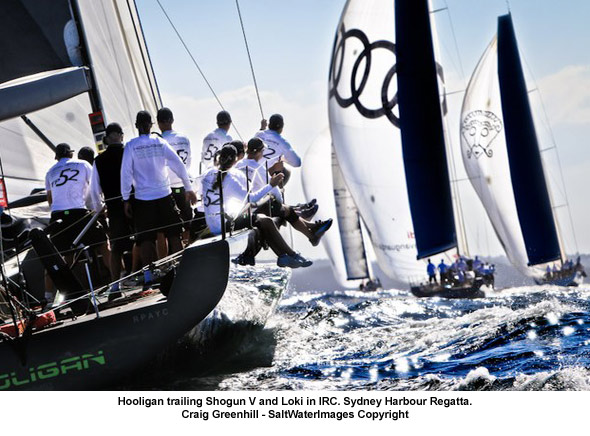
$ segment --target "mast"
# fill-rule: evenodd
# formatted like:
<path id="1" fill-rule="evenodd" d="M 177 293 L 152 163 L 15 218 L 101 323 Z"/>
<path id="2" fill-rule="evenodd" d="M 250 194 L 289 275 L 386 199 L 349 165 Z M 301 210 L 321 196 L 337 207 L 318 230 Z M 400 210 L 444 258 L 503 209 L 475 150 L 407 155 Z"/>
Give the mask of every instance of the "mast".
<path id="1" fill-rule="evenodd" d="M 81 53 L 84 64 L 88 66 L 90 79 L 90 89 L 88 93 L 92 110 L 92 113 L 88 115 L 95 141 L 96 146 L 99 151 L 103 149 L 102 139 L 105 137 L 106 123 L 104 115 L 104 109 L 93 66 L 87 38 L 81 16 L 78 0 L 71 0 L 72 12 L 73 17 L 80 36 L 81 46 Z"/>

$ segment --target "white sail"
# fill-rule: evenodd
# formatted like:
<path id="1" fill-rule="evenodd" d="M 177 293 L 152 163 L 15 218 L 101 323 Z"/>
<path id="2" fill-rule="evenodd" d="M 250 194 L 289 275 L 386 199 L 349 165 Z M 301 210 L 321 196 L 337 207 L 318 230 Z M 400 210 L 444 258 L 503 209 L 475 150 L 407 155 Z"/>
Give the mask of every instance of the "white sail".
<path id="1" fill-rule="evenodd" d="M 461 115 L 460 137 L 463 160 L 467 174 L 488 215 L 494 229 L 511 263 L 524 275 L 538 277 L 544 272 L 541 268 L 529 267 L 527 252 L 516 205 L 515 195 L 513 190 L 506 136 L 498 73 L 498 37 L 494 37 L 478 64 L 472 76 L 465 94 Z"/>
<path id="2" fill-rule="evenodd" d="M 128 139 L 135 134 L 134 122 L 137 111 L 144 109 L 154 113 L 161 104 L 133 0 L 79 0 L 78 4 L 99 93 L 101 97 L 107 122 L 117 122 L 121 124 Z M 44 187 L 44 177 L 47 170 L 54 162 L 54 152 L 19 118 L 0 122 L 0 151 L 7 180 L 7 190 L 11 201 L 31 193 L 31 189 Z M 27 115 L 37 128 L 55 145 L 61 142 L 67 142 L 75 149 L 85 146 L 94 146 L 94 140 L 88 117 L 92 110 L 88 94 L 81 95 Z"/>
<path id="3" fill-rule="evenodd" d="M 396 63 L 394 38 L 395 34 L 394 2 L 386 0 L 349 0 L 345 6 L 337 32 L 332 61 L 330 84 L 329 113 L 332 141 L 349 189 L 367 228 L 379 265 L 388 276 L 404 281 L 410 281 L 422 278 L 425 272 L 425 263 L 416 260 L 416 245 L 406 183 L 396 97 L 397 85 L 395 74 Z"/>
<path id="4" fill-rule="evenodd" d="M 334 276 L 342 287 L 357 287 L 361 284 L 362 278 L 368 278 L 370 274 L 367 267 L 368 263 L 366 258 L 356 210 L 353 203 L 353 209 L 342 208 L 338 213 L 335 201 L 335 188 L 332 171 L 340 171 L 334 165 L 333 154 L 329 129 L 325 129 L 313 142 L 304 156 L 302 168 L 302 183 L 307 201 L 316 198 L 320 207 L 316 218 L 323 219 L 338 217 L 333 223 L 331 231 L 326 233 L 322 239 L 322 244 L 325 249 L 332 266 Z M 338 189 L 341 199 L 347 195 L 343 191 L 344 186 L 340 185 Z M 359 280 L 348 280 L 351 275 L 356 276 Z M 344 239 L 340 236 L 348 231 L 348 235 Z M 347 264 L 351 266 L 350 274 L 347 268 Z M 340 223 L 344 223 L 344 228 L 340 228 Z"/>

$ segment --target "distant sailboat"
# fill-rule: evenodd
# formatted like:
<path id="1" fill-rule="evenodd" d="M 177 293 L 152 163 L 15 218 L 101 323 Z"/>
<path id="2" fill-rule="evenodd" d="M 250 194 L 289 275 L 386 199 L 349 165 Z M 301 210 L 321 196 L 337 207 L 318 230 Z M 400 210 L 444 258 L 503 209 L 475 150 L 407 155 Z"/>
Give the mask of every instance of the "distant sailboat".
<path id="1" fill-rule="evenodd" d="M 427 1 L 349 0 L 345 6 L 338 28 L 331 61 L 329 84 L 329 117 L 332 142 L 346 185 L 367 229 L 379 266 L 389 277 L 414 284 L 411 290 L 422 288 L 418 284 L 425 275 L 426 263 L 417 260 L 440 254 L 452 262 L 458 253 L 467 255 L 461 221 L 455 211 L 447 163 L 445 130 L 439 81 L 442 81 L 442 69 L 436 60 L 436 34 L 431 29 L 431 19 Z M 468 292 L 477 291 L 478 285 L 469 286 Z M 439 286 L 436 292 L 444 290 Z"/>
<path id="2" fill-rule="evenodd" d="M 553 211 L 541 157 L 511 15 L 507 14 L 498 18 L 498 32 L 484 53 L 472 76 L 464 98 L 461 116 L 461 144 L 463 160 L 468 175 L 489 217 L 493 227 L 511 263 L 522 273 L 541 282 L 567 285 L 580 283 L 585 274 L 579 263 L 563 273 L 547 273 L 547 263 L 566 260 L 557 220 Z"/>
<path id="3" fill-rule="evenodd" d="M 317 217 L 336 217 L 334 231 L 327 233 L 322 239 L 322 243 L 325 248 L 332 266 L 334 276 L 341 286 L 346 288 L 351 287 L 366 289 L 378 288 L 379 280 L 374 278 L 366 249 L 358 210 L 345 184 L 343 175 L 334 152 L 331 141 L 329 130 L 325 129 L 314 141 L 306 153 L 302 170 L 302 183 L 307 199 L 316 198 L 321 206 Z"/>

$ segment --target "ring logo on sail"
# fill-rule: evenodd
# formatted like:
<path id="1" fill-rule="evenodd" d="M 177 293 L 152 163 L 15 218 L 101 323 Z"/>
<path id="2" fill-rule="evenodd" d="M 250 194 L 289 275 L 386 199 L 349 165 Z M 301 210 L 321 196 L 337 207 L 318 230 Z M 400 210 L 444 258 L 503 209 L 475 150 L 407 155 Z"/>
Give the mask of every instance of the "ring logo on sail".
<path id="1" fill-rule="evenodd" d="M 397 105 L 397 91 L 390 100 L 388 92 L 396 72 L 396 63 L 386 65 L 382 62 L 375 68 L 377 56 L 373 52 L 378 49 L 383 49 L 391 53 L 395 59 L 396 50 L 394 42 L 383 40 L 370 43 L 364 32 L 358 29 L 345 30 L 344 26 L 341 26 L 339 34 L 334 46 L 330 70 L 330 79 L 331 85 L 329 93 L 330 98 L 334 97 L 341 107 L 346 108 L 354 104 L 360 114 L 369 119 L 374 119 L 386 116 L 394 126 L 399 127 L 399 117 L 394 114 L 393 110 Z M 375 103 L 376 109 L 370 108 L 361 102 L 361 95 L 369 88 L 375 88 L 371 86 L 367 87 L 372 67 L 385 72 L 379 95 L 380 101 Z M 350 75 L 350 96 L 343 96 L 339 91 L 339 85 L 343 77 L 347 44 L 351 53 L 356 57 Z M 360 52 L 356 47 L 360 43 Z"/>
<path id="2" fill-rule="evenodd" d="M 473 155 L 476 159 L 483 155 L 491 158 L 493 155 L 492 143 L 501 131 L 503 126 L 502 120 L 491 111 L 476 110 L 468 113 L 464 118 L 461 125 L 461 134 L 464 139 L 467 146 L 466 151 L 466 155 L 470 160 Z"/>
<path id="3" fill-rule="evenodd" d="M 382 40 L 371 42 L 363 31 L 355 29 L 346 30 L 343 24 L 334 45 L 330 69 L 330 83 L 329 98 L 334 97 L 341 108 L 347 108 L 354 104 L 359 113 L 366 118 L 375 119 L 385 116 L 395 126 L 399 128 L 400 124 L 399 116 L 394 113 L 398 101 L 397 90 L 390 99 L 390 87 L 398 83 L 393 79 L 397 72 L 396 57 L 396 45 L 392 41 Z M 436 67 L 439 80 L 439 87 L 442 91 L 441 96 L 441 106 L 443 115 L 447 114 L 446 95 L 444 91 L 444 78 L 442 66 L 437 63 Z M 350 87 L 349 96 L 344 96 L 339 90 L 342 80 L 344 88 L 348 80 Z M 344 66 L 349 64 L 345 58 L 349 52 L 355 57 L 351 69 Z M 372 109 L 360 99 L 371 100 L 371 96 L 367 97 L 373 91 Z M 382 83 L 379 88 L 378 81 L 370 78 L 372 71 L 374 76 L 381 77 Z M 351 75 L 348 79 L 344 73 Z M 381 53 L 376 51 L 382 49 Z M 376 86 L 373 82 L 377 82 Z"/>

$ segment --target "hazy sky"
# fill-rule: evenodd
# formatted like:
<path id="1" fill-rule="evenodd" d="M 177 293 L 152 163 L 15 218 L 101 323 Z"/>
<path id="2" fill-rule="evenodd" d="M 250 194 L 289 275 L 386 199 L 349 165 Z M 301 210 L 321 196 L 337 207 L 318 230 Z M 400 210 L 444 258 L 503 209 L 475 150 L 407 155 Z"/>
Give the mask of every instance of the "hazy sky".
<path id="1" fill-rule="evenodd" d="M 590 227 L 585 224 L 590 211 L 587 199 L 587 188 L 590 184 L 590 150 L 586 143 L 590 117 L 590 34 L 587 28 L 590 17 L 590 2 L 586 0 L 511 0 L 509 4 L 525 66 L 530 77 L 529 89 L 539 88 L 559 152 L 580 252 L 590 252 Z M 265 117 L 276 112 L 283 113 L 286 122 L 284 135 L 302 156 L 311 143 L 327 125 L 327 76 L 335 31 L 345 0 L 239 0 Z M 247 140 L 257 130 L 261 116 L 255 93 L 235 0 L 160 0 L 225 108 L 231 112 L 242 139 Z M 203 136 L 215 127 L 215 115 L 220 107 L 165 17 L 156 0 L 136 0 L 139 10 L 151 57 L 164 103 L 175 112 L 177 129 L 189 135 L 198 153 Z M 481 55 L 496 31 L 497 16 L 508 12 L 507 0 L 433 0 L 433 9 L 448 8 L 435 13 L 447 82 L 447 92 L 459 91 L 448 97 L 453 144 L 459 145 L 456 114 L 460 109 L 466 84 Z M 464 199 L 468 234 L 472 253 L 499 254 L 501 250 L 468 182 L 461 184 L 461 192 Z M 294 202 L 304 200 L 298 180 L 293 180 L 288 197 Z M 566 233 L 570 232 L 569 223 L 562 223 Z M 550 131 L 543 125 L 542 136 Z M 316 249 L 313 256 L 324 256 Z M 463 166 L 459 157 L 456 165 Z"/>

